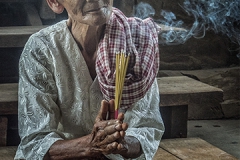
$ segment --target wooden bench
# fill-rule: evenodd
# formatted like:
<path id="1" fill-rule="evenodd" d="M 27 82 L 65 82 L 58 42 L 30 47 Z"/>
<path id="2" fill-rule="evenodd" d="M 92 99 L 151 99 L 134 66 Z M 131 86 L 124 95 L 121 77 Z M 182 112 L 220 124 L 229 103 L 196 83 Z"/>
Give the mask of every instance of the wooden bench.
<path id="1" fill-rule="evenodd" d="M 47 27 L 43 25 L 42 24 L 42 19 L 55 19 L 55 13 L 51 10 L 47 4 L 46 0 L 0 0 L 0 3 L 18 3 L 21 5 L 22 9 L 24 12 L 22 19 L 24 20 L 24 24 L 21 24 L 24 26 L 6 27 L 0 27 L 0 48 L 25 47 L 24 46 L 30 36 L 41 29 Z"/>
<path id="2" fill-rule="evenodd" d="M 18 26 L 16 27 L 0 27 L 0 48 L 4 48 L 19 47 L 24 47 L 25 44 L 30 36 L 34 33 L 47 26 Z"/>
<path id="3" fill-rule="evenodd" d="M 36 0 L 0 0 L 0 3 L 23 3 L 32 2 L 36 2 Z"/>
<path id="4" fill-rule="evenodd" d="M 181 138 L 177 139 L 165 139 L 161 141 L 159 148 L 153 159 L 154 160 L 238 160 L 235 157 L 218 148 L 199 138 Z M 11 146 L 9 147 L 0 147 L 0 154 L 2 159 L 7 160 L 11 160 L 14 158 L 17 148 L 16 146 Z"/>
<path id="5" fill-rule="evenodd" d="M 177 76 L 173 77 L 164 77 L 158 78 L 158 84 L 160 92 L 160 109 L 165 126 L 165 132 L 162 138 L 181 138 L 179 137 L 186 138 L 187 136 L 187 120 L 193 118 L 191 117 L 196 117 L 200 119 L 206 119 L 216 117 L 216 115 L 219 119 L 222 115 L 223 117 L 222 112 L 220 104 L 223 100 L 223 91 L 220 89 L 201 82 L 185 76 Z M 212 109 L 217 108 L 219 109 Z"/>

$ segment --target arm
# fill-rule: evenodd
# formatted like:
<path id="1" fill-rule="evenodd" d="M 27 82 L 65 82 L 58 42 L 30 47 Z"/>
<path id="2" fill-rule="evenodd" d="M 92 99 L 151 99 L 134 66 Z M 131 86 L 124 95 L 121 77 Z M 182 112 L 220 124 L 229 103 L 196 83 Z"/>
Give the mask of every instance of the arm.
<path id="1" fill-rule="evenodd" d="M 56 103 L 57 99 L 57 91 L 54 80 L 50 71 L 51 69 L 50 67 L 42 64 L 47 62 L 47 52 L 45 52 L 45 45 L 38 39 L 34 40 L 30 38 L 25 47 L 21 56 L 19 63 L 19 87 L 18 112 L 19 133 L 21 140 L 15 159 L 41 159 L 45 154 L 49 148 L 55 141 L 63 139 L 63 135 L 57 131 L 58 124 L 60 117 L 60 112 L 58 107 Z"/>
<path id="2" fill-rule="evenodd" d="M 94 158 L 99 157 L 103 154 L 119 154 L 126 158 L 137 158 L 142 154 L 140 142 L 135 137 L 129 136 L 125 136 L 125 132 L 127 128 L 127 124 L 122 122 L 124 119 L 124 114 L 120 113 L 117 120 L 114 120 L 114 101 L 110 101 L 110 104 L 103 100 L 98 116 L 97 116 L 93 131 L 90 135 L 76 139 L 70 140 L 64 140 L 58 141 L 52 145 L 45 157 L 45 159 L 60 159 L 77 158 L 81 157 L 82 158 Z M 99 128 L 104 129 L 103 133 L 107 133 L 107 135 L 101 135 L 102 132 L 99 132 Z M 100 139 L 103 138 L 103 140 Z"/>
<path id="3" fill-rule="evenodd" d="M 113 119 L 114 115 L 114 102 L 112 101 L 109 103 L 105 101 L 102 101 L 101 108 L 96 118 L 96 122 L 93 129 L 92 133 L 86 136 L 75 139 L 69 140 L 61 140 L 54 143 L 50 148 L 44 159 L 58 159 L 87 158 L 96 158 L 100 157 L 104 154 L 108 154 L 111 153 L 116 152 L 120 153 L 125 151 L 125 149 L 119 142 L 125 135 L 125 131 L 127 128 L 127 124 L 122 122 L 124 118 L 124 114 L 119 114 L 118 118 L 117 120 Z"/>

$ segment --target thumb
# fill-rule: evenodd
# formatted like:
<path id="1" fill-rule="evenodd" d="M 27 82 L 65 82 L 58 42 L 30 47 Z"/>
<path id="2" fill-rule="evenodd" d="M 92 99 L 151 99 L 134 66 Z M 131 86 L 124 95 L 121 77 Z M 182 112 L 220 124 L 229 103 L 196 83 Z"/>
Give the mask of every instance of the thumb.
<path id="1" fill-rule="evenodd" d="M 101 106 L 97 116 L 95 120 L 95 122 L 100 122 L 98 121 L 106 120 L 109 109 L 109 102 L 105 101 L 107 100 L 102 100 L 101 102 Z"/>

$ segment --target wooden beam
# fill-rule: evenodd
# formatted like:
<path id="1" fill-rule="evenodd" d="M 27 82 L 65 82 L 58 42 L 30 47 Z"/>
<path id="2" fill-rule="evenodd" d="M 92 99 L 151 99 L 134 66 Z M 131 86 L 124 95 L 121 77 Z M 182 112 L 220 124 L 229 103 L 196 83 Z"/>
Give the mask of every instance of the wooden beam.
<path id="1" fill-rule="evenodd" d="M 2 48 L 19 47 L 24 47 L 25 44 L 30 36 L 34 33 L 40 30 L 41 29 L 47 27 L 45 26 L 19 26 L 17 27 L 0 27 L 0 47 Z"/>
<path id="2" fill-rule="evenodd" d="M 23 3 L 32 2 L 36 2 L 36 0 L 0 0 L 0 3 Z"/>

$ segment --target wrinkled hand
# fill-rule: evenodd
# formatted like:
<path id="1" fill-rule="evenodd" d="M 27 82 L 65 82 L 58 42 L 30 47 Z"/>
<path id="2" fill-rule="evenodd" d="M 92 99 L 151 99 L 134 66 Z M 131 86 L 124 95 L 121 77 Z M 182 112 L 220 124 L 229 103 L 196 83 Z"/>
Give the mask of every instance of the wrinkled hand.
<path id="1" fill-rule="evenodd" d="M 115 113 L 114 104 L 114 100 L 112 100 L 108 102 L 104 100 L 103 100 L 101 104 L 101 108 L 96 118 L 94 127 L 91 135 L 92 135 L 91 143 L 92 149 L 91 147 L 92 150 L 101 152 L 103 154 L 109 154 L 113 153 L 116 154 L 121 153 L 127 151 L 127 149 L 123 140 L 125 136 L 125 132 L 129 126 L 125 123 L 123 123 L 124 118 L 124 114 L 122 113 L 119 114 L 117 119 L 114 119 Z"/>

